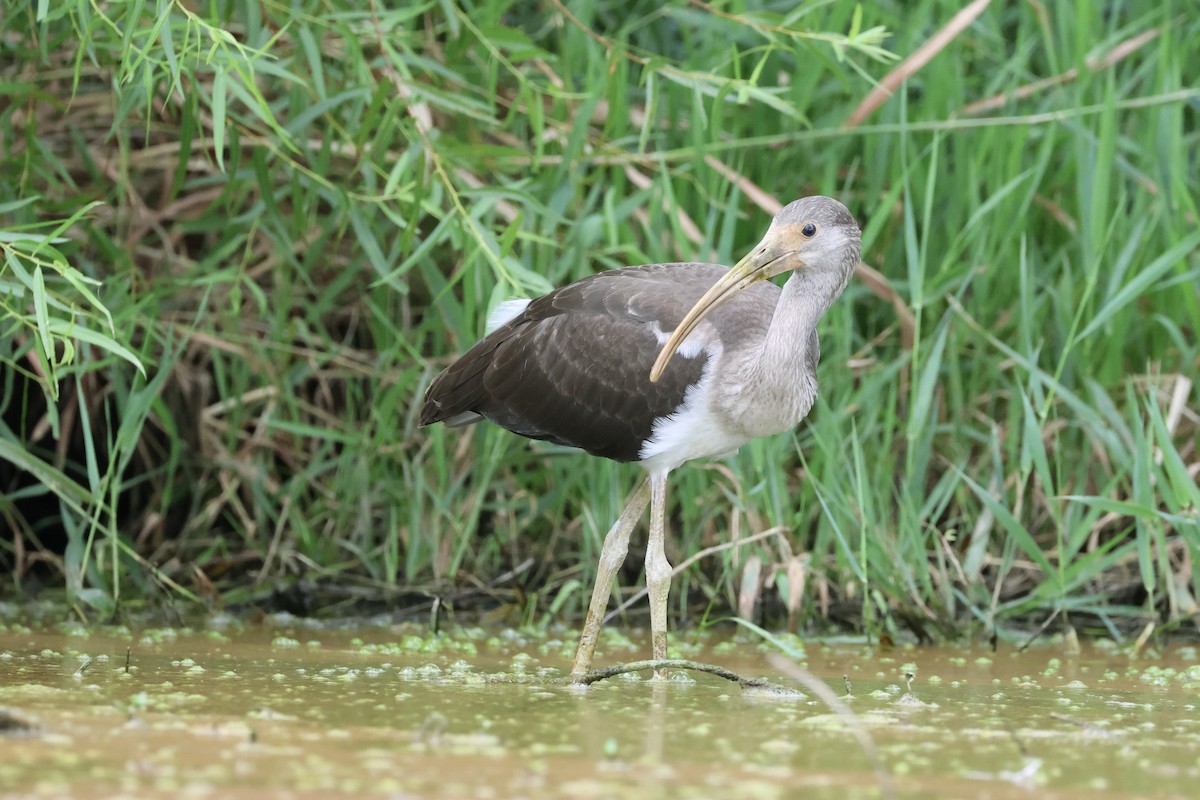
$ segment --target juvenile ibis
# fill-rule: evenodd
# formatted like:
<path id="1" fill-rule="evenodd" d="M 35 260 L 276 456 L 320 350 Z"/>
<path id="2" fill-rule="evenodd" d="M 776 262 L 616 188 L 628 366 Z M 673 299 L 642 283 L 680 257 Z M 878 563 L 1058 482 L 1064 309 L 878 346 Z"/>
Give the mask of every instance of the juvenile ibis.
<path id="1" fill-rule="evenodd" d="M 570 446 L 619 462 L 638 461 L 648 472 L 605 537 L 595 584 L 572 671 L 576 680 L 588 671 L 616 572 L 626 557 L 630 534 L 650 502 L 650 529 L 644 569 L 650 602 L 653 658 L 667 657 L 666 615 L 671 569 L 665 554 L 666 487 L 669 471 L 690 460 L 731 454 L 751 439 L 787 431 L 806 417 L 817 395 L 818 322 L 846 286 L 861 256 L 860 228 L 846 207 L 834 199 L 818 196 L 792 201 L 775 216 L 761 242 L 733 268 L 703 263 L 657 264 L 616 269 L 593 275 L 534 299 L 505 302 L 489 322 L 494 329 L 430 383 L 419 422 L 459 427 L 485 419 L 523 436 Z M 781 288 L 766 279 L 789 271 L 793 273 Z"/>

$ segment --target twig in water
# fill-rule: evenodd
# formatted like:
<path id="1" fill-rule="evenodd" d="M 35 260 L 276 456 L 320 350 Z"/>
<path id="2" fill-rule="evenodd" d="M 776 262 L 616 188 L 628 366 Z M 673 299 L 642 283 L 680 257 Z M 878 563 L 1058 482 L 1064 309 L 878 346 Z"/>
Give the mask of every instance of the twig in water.
<path id="1" fill-rule="evenodd" d="M 585 686 L 621 674 L 648 670 L 679 669 L 693 670 L 711 674 L 739 684 L 742 689 L 763 689 L 783 695 L 800 695 L 796 690 L 781 686 L 762 679 L 744 677 L 723 667 L 682 659 L 654 659 L 631 662 L 619 663 L 608 667 L 591 671 L 575 679 L 570 680 L 571 684 Z"/>
<path id="2" fill-rule="evenodd" d="M 1061 611 L 1061 608 L 1056 608 L 1053 612 L 1031 636 L 1027 639 L 1025 643 L 1018 648 L 1017 652 L 1022 653 L 1042 635 L 1051 623 L 1057 618 Z"/>
<path id="3" fill-rule="evenodd" d="M 443 604 L 442 599 L 440 595 L 434 595 L 433 603 L 430 614 L 430 628 L 433 635 L 435 636 L 439 635 L 441 616 L 441 612 Z"/>
<path id="4" fill-rule="evenodd" d="M 1136 658 L 1151 636 L 1154 632 L 1156 626 L 1154 621 L 1150 621 L 1146 625 L 1135 641 L 1128 655 L 1132 658 Z"/>

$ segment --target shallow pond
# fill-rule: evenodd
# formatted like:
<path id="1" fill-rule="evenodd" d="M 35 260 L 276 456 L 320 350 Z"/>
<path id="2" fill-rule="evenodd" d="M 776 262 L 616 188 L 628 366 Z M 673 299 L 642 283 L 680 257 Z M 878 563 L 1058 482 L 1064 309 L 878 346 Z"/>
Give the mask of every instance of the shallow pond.
<path id="1" fill-rule="evenodd" d="M 293 618 L 271 618 L 256 626 L 226 620 L 206 629 L 88 630 L 72 625 L 37 631 L 18 624 L 0 625 L 0 792 L 30 797 L 171 796 L 298 796 L 672 798 L 881 797 L 1064 797 L 1200 796 L 1200 658 L 1194 646 L 1169 647 L 1131 657 L 1110 643 L 1085 644 L 1082 655 L 1067 656 L 1053 645 L 1016 649 L 875 648 L 859 643 L 804 643 L 802 664 L 843 699 L 857 721 L 848 721 L 809 692 L 797 699 L 743 692 L 738 685 L 701 673 L 671 673 L 662 682 L 623 675 L 582 690 L 556 684 L 570 667 L 574 635 L 464 629 L 436 639 L 414 628 L 366 624 L 353 629 L 308 626 Z M 675 633 L 672 653 L 795 686 L 767 657 L 778 648 L 724 633 Z M 645 658 L 647 644 L 606 629 L 596 658 L 599 665 Z M 881 779 L 861 741 L 865 735 L 887 774 Z"/>

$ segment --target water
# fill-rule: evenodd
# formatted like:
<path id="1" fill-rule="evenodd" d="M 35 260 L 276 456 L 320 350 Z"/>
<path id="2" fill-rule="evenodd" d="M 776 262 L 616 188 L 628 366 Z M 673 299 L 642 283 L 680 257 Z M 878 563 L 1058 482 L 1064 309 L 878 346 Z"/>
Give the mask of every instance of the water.
<path id="1" fill-rule="evenodd" d="M 803 699 L 744 693 L 733 683 L 697 673 L 671 673 L 665 682 L 619 676 L 582 691 L 557 684 L 569 668 L 574 636 L 469 629 L 432 639 L 418 629 L 376 625 L 330 630 L 274 617 L 261 625 L 146 630 L 0 627 L 0 791 L 27 797 L 190 796 L 293 796 L 673 798 L 881 797 L 891 783 L 897 797 L 1053 797 L 1200 796 L 1200 658 L 1195 647 L 1176 646 L 1131 657 L 1110 643 L 1085 644 L 1083 654 L 1069 657 L 1053 644 L 1029 649 L 875 648 L 859 643 L 805 643 L 802 664 L 841 697 L 857 721 L 849 722 L 807 691 Z M 725 633 L 675 635 L 678 655 L 796 686 L 767 660 L 773 648 Z M 597 665 L 645 658 L 649 646 L 608 629 L 598 652 Z M 859 737 L 864 736 L 888 775 L 881 781 Z"/>

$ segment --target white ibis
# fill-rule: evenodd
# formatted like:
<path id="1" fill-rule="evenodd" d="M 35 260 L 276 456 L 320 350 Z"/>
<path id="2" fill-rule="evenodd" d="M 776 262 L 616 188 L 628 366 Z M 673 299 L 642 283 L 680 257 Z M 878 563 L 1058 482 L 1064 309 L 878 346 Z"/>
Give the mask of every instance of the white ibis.
<path id="1" fill-rule="evenodd" d="M 650 501 L 651 513 L 645 567 L 651 614 L 653 658 L 667 657 L 666 610 L 672 569 L 664 553 L 667 473 L 689 460 L 730 455 L 751 439 L 783 432 L 797 425 L 811 409 L 817 393 L 816 367 L 820 356 L 816 325 L 846 286 L 860 258 L 860 229 L 845 205 L 828 197 L 807 197 L 788 204 L 775 217 L 762 241 L 732 269 L 704 263 L 658 264 L 617 269 L 590 276 L 532 300 L 508 301 L 493 318 L 494 329 L 431 382 L 419 422 L 457 427 L 486 419 L 525 437 L 581 448 L 589 453 L 622 462 L 638 461 L 648 473 L 604 539 L 598 573 L 572 672 L 576 680 L 588 671 L 614 578 L 627 553 L 630 534 Z M 787 271 L 794 272 L 781 289 L 767 279 Z"/>

